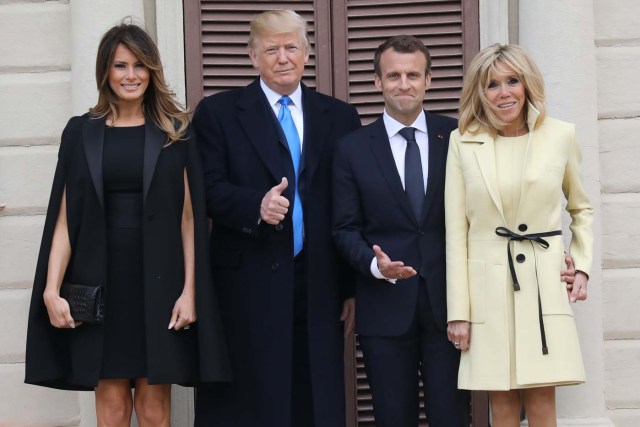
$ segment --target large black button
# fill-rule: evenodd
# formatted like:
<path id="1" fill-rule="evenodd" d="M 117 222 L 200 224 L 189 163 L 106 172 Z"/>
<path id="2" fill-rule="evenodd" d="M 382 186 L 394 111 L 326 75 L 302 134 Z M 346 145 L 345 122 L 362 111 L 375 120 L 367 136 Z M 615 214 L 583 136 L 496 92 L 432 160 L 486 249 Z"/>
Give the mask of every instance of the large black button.
<path id="1" fill-rule="evenodd" d="M 273 263 L 271 267 L 274 271 L 278 269 L 279 267 L 279 266 L 278 262 L 274 262 L 276 263 Z"/>
<path id="2" fill-rule="evenodd" d="M 279 222 L 279 223 L 274 226 L 276 227 L 274 227 L 276 231 L 281 231 L 283 229 L 283 225 L 282 222 Z"/>
<path id="3" fill-rule="evenodd" d="M 519 231 L 523 232 L 527 231 L 528 228 L 526 224 L 520 224 L 518 227 Z"/>
<path id="4" fill-rule="evenodd" d="M 422 230 L 419 230 L 419 234 L 420 236 L 424 236 L 425 234 L 426 233 Z"/>
<path id="5" fill-rule="evenodd" d="M 518 254 L 516 257 L 516 261 L 520 263 L 521 263 L 525 262 L 526 258 L 524 254 Z"/>

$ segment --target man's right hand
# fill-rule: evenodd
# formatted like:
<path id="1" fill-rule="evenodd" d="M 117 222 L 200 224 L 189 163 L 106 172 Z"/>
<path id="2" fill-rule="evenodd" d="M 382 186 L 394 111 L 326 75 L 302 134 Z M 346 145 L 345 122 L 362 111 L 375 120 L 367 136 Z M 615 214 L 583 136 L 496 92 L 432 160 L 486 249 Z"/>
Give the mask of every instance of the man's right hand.
<path id="1" fill-rule="evenodd" d="M 401 261 L 392 261 L 385 252 L 384 254 L 379 245 L 373 245 L 373 249 L 376 257 L 379 272 L 387 279 L 406 279 L 416 275 L 417 273 L 415 269 L 409 266 L 407 266 Z"/>
<path id="2" fill-rule="evenodd" d="M 262 220 L 271 225 L 275 225 L 284 219 L 289 207 L 290 203 L 288 199 L 282 196 L 282 192 L 287 188 L 288 184 L 287 178 L 283 176 L 281 183 L 280 183 L 269 190 L 263 198 L 260 209 L 260 215 Z"/>

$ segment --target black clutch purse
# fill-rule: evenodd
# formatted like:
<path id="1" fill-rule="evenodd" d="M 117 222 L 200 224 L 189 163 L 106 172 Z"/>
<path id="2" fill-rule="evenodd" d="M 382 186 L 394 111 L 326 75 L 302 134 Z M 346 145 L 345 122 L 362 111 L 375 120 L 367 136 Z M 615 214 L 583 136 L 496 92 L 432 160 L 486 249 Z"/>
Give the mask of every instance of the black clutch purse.
<path id="1" fill-rule="evenodd" d="M 63 283 L 60 292 L 60 296 L 66 300 L 70 307 L 71 315 L 75 321 L 80 321 L 88 323 L 99 324 L 103 323 L 104 319 L 104 300 L 103 295 L 104 291 L 103 286 L 90 286 L 66 283 Z"/>

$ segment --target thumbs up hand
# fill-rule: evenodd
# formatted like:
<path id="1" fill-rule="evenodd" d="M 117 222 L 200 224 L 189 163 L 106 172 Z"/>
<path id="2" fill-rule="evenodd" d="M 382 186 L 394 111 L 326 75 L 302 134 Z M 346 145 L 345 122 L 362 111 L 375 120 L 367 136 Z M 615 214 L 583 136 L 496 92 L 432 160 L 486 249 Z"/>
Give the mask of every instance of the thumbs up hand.
<path id="1" fill-rule="evenodd" d="M 290 201 L 281 194 L 288 187 L 288 181 L 286 177 L 283 177 L 281 182 L 277 185 L 271 188 L 265 195 L 261 203 L 260 212 L 261 219 L 271 225 L 275 225 L 284 219 L 290 205 Z"/>

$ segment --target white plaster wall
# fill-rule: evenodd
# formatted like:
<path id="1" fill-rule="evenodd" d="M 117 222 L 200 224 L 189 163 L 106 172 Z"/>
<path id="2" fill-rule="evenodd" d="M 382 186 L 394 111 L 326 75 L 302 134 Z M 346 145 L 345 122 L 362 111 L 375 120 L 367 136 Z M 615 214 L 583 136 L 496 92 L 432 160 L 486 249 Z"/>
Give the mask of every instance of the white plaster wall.
<path id="1" fill-rule="evenodd" d="M 604 296 L 604 352 L 605 398 L 608 415 L 618 427 L 640 426 L 640 311 L 637 306 L 640 299 L 640 221 L 640 169 L 638 165 L 640 154 L 637 136 L 640 131 L 640 85 L 637 78 L 640 67 L 640 28 L 637 24 L 640 13 L 640 3 L 623 0 L 594 0 L 595 39 L 598 79 L 598 103 L 602 197 L 603 226 L 602 235 L 603 290 Z"/>

